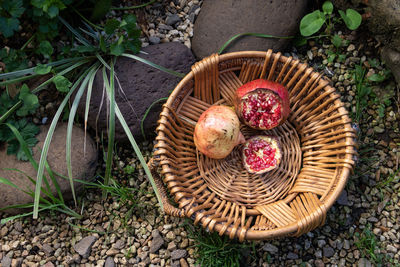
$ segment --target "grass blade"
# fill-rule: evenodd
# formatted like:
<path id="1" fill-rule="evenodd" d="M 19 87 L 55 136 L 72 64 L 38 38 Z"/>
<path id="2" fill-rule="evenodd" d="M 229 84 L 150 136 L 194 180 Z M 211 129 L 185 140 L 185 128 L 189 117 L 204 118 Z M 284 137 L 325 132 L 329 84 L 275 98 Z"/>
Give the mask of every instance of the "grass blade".
<path id="1" fill-rule="evenodd" d="M 75 35 L 78 41 L 87 46 L 92 46 L 89 41 L 85 38 L 78 32 L 66 21 L 62 18 L 63 17 L 58 16 L 59 20 Z"/>
<path id="2" fill-rule="evenodd" d="M 154 63 L 148 60 L 142 58 L 135 55 L 123 53 L 122 56 L 124 56 L 138 61 L 148 65 L 155 68 L 159 70 L 167 73 L 181 78 L 185 77 L 186 74 L 181 73 L 164 67 Z"/>
<path id="3" fill-rule="evenodd" d="M 99 41 L 99 37 L 97 35 L 90 32 L 82 28 L 79 28 L 80 30 L 93 38 L 98 41 Z"/>
<path id="4" fill-rule="evenodd" d="M 42 192 L 51 200 L 55 203 L 59 202 L 58 199 L 55 198 L 51 191 L 51 190 L 50 186 L 46 178 L 44 176 L 44 181 L 46 185 L 46 188 L 42 187 L 41 193 Z M 36 181 L 30 177 L 27 173 L 15 168 L 4 168 L 4 170 L 8 170 L 17 172 L 23 175 L 24 176 L 34 185 L 36 184 Z M 26 194 L 30 195 L 30 196 L 34 197 L 34 195 L 32 191 L 30 189 L 30 192 L 20 189 L 19 190 Z M 50 203 L 49 201 L 41 198 L 41 200 L 46 202 L 49 203 Z"/>
<path id="5" fill-rule="evenodd" d="M 113 101 L 115 106 L 115 113 L 127 136 L 145 172 L 152 186 L 155 193 L 160 206 L 164 212 L 164 208 L 162 202 L 161 196 L 158 190 L 153 177 L 141 152 L 123 116 L 118 106 L 118 104 Z M 105 74 L 105 68 L 103 68 L 103 80 L 108 83 L 107 81 L 107 77 Z M 109 99 L 112 99 L 111 92 L 111 90 L 106 90 Z M 113 77 L 114 73 L 113 68 L 112 67 L 112 73 L 113 75 L 109 78 Z M 109 150 L 107 154 L 108 157 L 109 155 Z"/>
<path id="6" fill-rule="evenodd" d="M 0 183 L 11 186 L 12 187 L 21 191 L 23 190 L 9 180 L 5 178 L 1 177 L 0 178 Z"/>
<path id="7" fill-rule="evenodd" d="M 96 56 L 99 61 L 108 69 L 111 70 L 111 68 L 107 62 L 103 59 L 99 53 L 96 53 Z"/>
<path id="8" fill-rule="evenodd" d="M 39 201 L 40 192 L 42 183 L 42 179 L 47 156 L 50 144 L 55 128 L 64 108 L 72 94 L 81 81 L 85 75 L 81 75 L 76 81 L 70 90 L 61 103 L 53 119 L 47 134 L 43 147 L 41 155 L 38 169 L 36 186 L 35 191 L 34 205 L 33 218 L 37 219 L 38 215 Z M 87 74 L 88 70 L 84 73 Z"/>
<path id="9" fill-rule="evenodd" d="M 159 192 L 157 188 L 153 177 L 141 152 L 124 118 L 120 110 L 119 109 L 117 103 L 115 106 L 115 111 L 116 115 L 124 130 L 135 152 L 135 153 L 139 160 L 151 184 L 155 193 L 160 206 L 163 211 L 164 209 L 161 197 Z"/>
<path id="10" fill-rule="evenodd" d="M 73 102 L 72 107 L 71 105 L 69 116 L 67 129 L 66 144 L 66 154 L 67 170 L 71 189 L 73 197 L 75 203 L 77 203 L 76 199 L 75 190 L 73 182 L 72 172 L 71 153 L 72 130 L 74 120 L 78 106 L 79 103 L 90 77 L 96 69 L 98 65 L 99 64 L 96 64 L 91 67 L 89 72 L 82 82 Z"/>
<path id="11" fill-rule="evenodd" d="M 106 162 L 106 168 L 104 180 L 105 185 L 108 185 L 110 179 L 112 167 L 112 160 L 114 143 L 115 127 L 115 97 L 114 92 L 115 94 L 114 79 L 114 62 L 111 62 L 110 78 L 109 83 L 106 74 L 106 69 L 107 68 L 103 67 L 103 81 L 105 82 L 106 90 L 108 95 L 110 106 L 109 122 L 108 139 L 107 157 Z M 106 196 L 106 191 L 103 191 L 103 198 L 107 197 Z"/>
<path id="12" fill-rule="evenodd" d="M 245 36 L 252 36 L 264 38 L 284 39 L 291 39 L 295 37 L 293 36 L 276 36 L 267 34 L 255 33 L 242 33 L 235 35 L 228 40 L 218 51 L 218 54 L 221 54 L 226 48 L 228 46 L 234 41 L 239 38 Z"/>
<path id="13" fill-rule="evenodd" d="M 146 138 L 144 131 L 144 122 L 146 118 L 148 115 L 148 114 L 153 106 L 158 103 L 162 101 L 164 101 L 168 100 L 168 97 L 164 97 L 162 98 L 161 98 L 153 102 L 147 109 L 141 121 L 141 126 L 140 124 L 142 136 L 143 136 L 145 140 Z"/>
<path id="14" fill-rule="evenodd" d="M 34 69 L 36 68 L 34 67 L 26 69 L 5 73 L 0 74 L 0 80 L 7 79 L 19 78 L 28 74 L 35 74 Z M 46 64 L 46 65 L 54 67 L 62 65 L 66 63 L 78 61 L 79 61 L 85 58 L 83 57 L 74 57 L 76 58 L 61 59 L 63 60 L 56 61 Z M 5 85 L 2 83 L 0 83 L 0 85 Z"/>
<path id="15" fill-rule="evenodd" d="M 87 126 L 89 109 L 92 91 L 93 85 L 94 80 L 96 76 L 96 74 L 99 68 L 97 68 L 95 72 L 91 75 L 89 81 L 86 94 L 86 101 L 84 119 L 84 130 L 85 134 L 84 149 L 84 155 L 86 151 L 86 140 Z"/>
<path id="16" fill-rule="evenodd" d="M 20 218 L 32 215 L 33 213 L 34 215 L 34 211 L 26 213 L 25 213 L 9 217 L 2 219 L 1 218 L 0 224 L 4 224 L 10 221 Z M 45 210 L 57 208 L 56 207 L 61 205 L 59 204 L 54 204 L 52 205 L 46 206 L 38 211 L 40 211 L 40 212 Z M 31 203 L 30 205 L 32 205 Z"/>

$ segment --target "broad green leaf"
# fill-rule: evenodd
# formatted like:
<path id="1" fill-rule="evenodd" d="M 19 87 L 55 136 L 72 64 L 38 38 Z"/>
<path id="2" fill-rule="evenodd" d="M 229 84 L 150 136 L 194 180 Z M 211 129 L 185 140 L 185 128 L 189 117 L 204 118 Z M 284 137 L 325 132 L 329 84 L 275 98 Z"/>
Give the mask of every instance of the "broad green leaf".
<path id="1" fill-rule="evenodd" d="M 15 123 L 8 123 L 4 124 L 9 128 L 12 138 L 8 142 L 7 150 L 7 154 L 16 154 L 19 160 L 30 160 L 31 162 L 32 148 L 39 141 L 34 137 L 39 131 L 39 127 L 32 123 L 28 123 L 25 119 L 21 119 Z"/>
<path id="2" fill-rule="evenodd" d="M 0 17 L 0 33 L 2 33 L 5 38 L 11 37 L 14 33 L 15 32 L 19 30 L 19 20 L 16 18 L 11 17 L 13 18 Z"/>
<path id="3" fill-rule="evenodd" d="M 106 34 L 110 34 L 114 33 L 115 30 L 120 26 L 120 22 L 118 20 L 114 19 L 108 19 L 106 23 L 104 29 L 106 33 Z"/>
<path id="4" fill-rule="evenodd" d="M 17 110 L 16 114 L 21 117 L 26 116 L 30 113 L 31 114 L 33 114 L 39 105 L 38 97 L 32 93 L 31 92 L 26 84 L 24 84 L 21 89 L 20 92 L 19 96 L 19 100 L 21 100 L 23 104 L 23 106 Z"/>
<path id="5" fill-rule="evenodd" d="M 350 30 L 356 30 L 360 25 L 362 21 L 362 18 L 360 14 L 355 10 L 351 9 L 347 9 L 345 14 L 342 10 L 339 10 L 339 13 L 346 25 Z"/>
<path id="6" fill-rule="evenodd" d="M 123 44 L 116 43 L 112 43 L 114 44 L 111 44 L 110 48 L 110 52 L 112 55 L 119 56 L 123 54 L 125 50 Z"/>
<path id="7" fill-rule="evenodd" d="M 31 4 L 36 7 L 42 9 L 43 5 L 44 5 L 46 0 L 31 0 Z"/>
<path id="8" fill-rule="evenodd" d="M 342 42 L 343 40 L 340 36 L 336 34 L 336 35 L 333 36 L 331 40 L 332 44 L 337 48 L 341 47 L 342 46 Z"/>
<path id="9" fill-rule="evenodd" d="M 141 31 L 141 30 L 135 27 L 130 27 L 132 28 L 127 28 L 126 31 L 128 32 L 128 36 L 129 38 L 133 38 L 138 39 L 140 37 Z"/>
<path id="10" fill-rule="evenodd" d="M 325 15 L 329 15 L 332 14 L 333 10 L 333 5 L 331 1 L 325 1 L 322 7 L 322 9 Z"/>
<path id="11" fill-rule="evenodd" d="M 336 54 L 332 54 L 328 56 L 328 62 L 331 62 L 329 63 L 333 62 L 336 57 Z"/>
<path id="12" fill-rule="evenodd" d="M 378 59 L 369 59 L 368 62 L 372 68 L 376 68 L 380 64 Z"/>
<path id="13" fill-rule="evenodd" d="M 121 23 L 122 28 L 129 32 L 130 29 L 135 29 L 137 28 L 136 23 L 136 17 L 132 14 L 128 14 L 123 17 L 123 21 Z"/>
<path id="14" fill-rule="evenodd" d="M 51 71 L 52 67 L 48 65 L 38 64 L 33 70 L 36 74 L 43 75 L 49 73 Z"/>
<path id="15" fill-rule="evenodd" d="M 375 73 L 376 74 L 373 74 L 370 76 L 368 78 L 369 81 L 377 82 L 381 82 L 385 80 L 387 78 L 383 75 L 379 74 Z"/>
<path id="16" fill-rule="evenodd" d="M 346 54 L 341 54 L 339 55 L 338 56 L 338 61 L 340 62 L 344 62 L 346 58 Z"/>
<path id="17" fill-rule="evenodd" d="M 300 23 L 300 33 L 304 36 L 309 36 L 319 31 L 324 23 L 326 19 L 324 15 L 321 11 L 317 10 L 303 17 Z"/>
<path id="18" fill-rule="evenodd" d="M 19 17 L 24 13 L 25 9 L 23 6 L 23 1 L 21 0 L 13 0 L 11 1 L 4 1 L 3 4 L 4 9 L 6 9 L 11 16 L 14 17 Z"/>
<path id="19" fill-rule="evenodd" d="M 54 18 L 54 17 L 58 16 L 59 12 L 59 8 L 56 6 L 53 5 L 48 8 L 47 12 L 50 17 L 50 18 Z"/>
<path id="20" fill-rule="evenodd" d="M 68 92 L 72 84 L 68 79 L 63 76 L 59 75 L 57 75 L 54 79 L 53 81 L 58 91 L 63 92 Z"/>
<path id="21" fill-rule="evenodd" d="M 125 46 L 128 51 L 129 49 L 132 53 L 136 54 L 140 52 L 141 44 L 141 43 L 139 39 L 134 39 L 134 40 L 125 42 Z"/>
<path id="22" fill-rule="evenodd" d="M 49 41 L 42 41 L 40 44 L 38 50 L 37 48 L 37 52 L 38 52 L 44 56 L 44 57 L 48 58 L 52 55 L 54 50 L 52 46 Z"/>

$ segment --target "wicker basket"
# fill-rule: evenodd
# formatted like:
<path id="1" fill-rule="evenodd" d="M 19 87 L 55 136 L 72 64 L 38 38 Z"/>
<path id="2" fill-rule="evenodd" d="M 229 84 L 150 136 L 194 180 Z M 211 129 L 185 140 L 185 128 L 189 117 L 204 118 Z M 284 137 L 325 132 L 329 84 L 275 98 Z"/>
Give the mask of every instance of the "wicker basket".
<path id="1" fill-rule="evenodd" d="M 348 113 L 336 92 L 321 75 L 305 64 L 269 50 L 265 52 L 246 51 L 219 55 L 215 54 L 195 64 L 190 72 L 177 86 L 164 106 L 158 123 L 155 153 L 149 164 L 163 199 L 166 213 L 174 216 L 194 218 L 194 223 L 199 223 L 204 227 L 240 240 L 258 240 L 300 235 L 324 224 L 326 214 L 341 192 L 354 165 L 353 157 L 356 153 L 355 135 Z M 227 158 L 220 160 L 209 159 L 196 150 L 193 140 L 194 126 L 201 113 L 214 104 L 232 105 L 232 100 L 236 89 L 243 84 L 257 78 L 264 78 L 282 83 L 289 90 L 291 106 L 291 114 L 287 122 L 272 130 L 265 132 L 279 137 L 283 148 L 283 157 L 278 168 L 271 172 L 261 175 L 252 175 L 245 171 L 240 155 L 240 147 L 236 148 Z M 242 125 L 242 131 L 246 137 L 261 133 Z M 179 207 L 175 207 L 169 202 L 165 185 Z M 160 168 L 163 180 L 159 177 L 157 168 Z"/>

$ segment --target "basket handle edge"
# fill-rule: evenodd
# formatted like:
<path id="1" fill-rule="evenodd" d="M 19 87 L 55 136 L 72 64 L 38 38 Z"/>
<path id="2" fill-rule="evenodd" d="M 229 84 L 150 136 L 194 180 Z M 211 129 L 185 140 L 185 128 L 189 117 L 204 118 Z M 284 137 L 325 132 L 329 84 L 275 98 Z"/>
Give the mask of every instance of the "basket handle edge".
<path id="1" fill-rule="evenodd" d="M 151 160 L 147 164 L 154 179 L 155 184 L 160 194 L 163 206 L 164 206 L 164 212 L 169 215 L 182 218 L 186 216 L 186 212 L 184 209 L 180 209 L 173 206 L 169 200 L 168 197 L 167 193 L 162 180 L 158 172 L 157 171 L 157 167 L 154 161 L 155 161 L 154 158 L 149 159 Z"/>

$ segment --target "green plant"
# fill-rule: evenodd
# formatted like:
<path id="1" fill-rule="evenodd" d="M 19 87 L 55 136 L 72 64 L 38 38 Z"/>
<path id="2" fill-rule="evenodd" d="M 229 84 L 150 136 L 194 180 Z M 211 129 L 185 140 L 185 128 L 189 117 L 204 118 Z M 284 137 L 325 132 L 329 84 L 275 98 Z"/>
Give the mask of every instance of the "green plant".
<path id="1" fill-rule="evenodd" d="M 242 252 L 243 250 L 253 248 L 254 252 L 254 247 L 248 244 L 240 243 L 236 241 L 231 240 L 226 236 L 221 236 L 216 232 L 210 233 L 203 229 L 199 227 L 195 227 L 187 221 L 184 225 L 188 232 L 190 238 L 194 240 L 195 244 L 194 245 L 196 249 L 197 264 L 201 266 L 214 267 L 237 267 L 241 266 L 241 261 L 243 257 Z"/>
<path id="2" fill-rule="evenodd" d="M 363 257 L 366 257 L 370 259 L 374 263 L 378 266 L 384 266 L 385 258 L 382 253 L 377 252 L 379 253 L 375 252 L 379 249 L 379 243 L 376 237 L 372 231 L 371 230 L 371 226 L 369 223 L 363 230 L 361 233 L 355 233 L 356 241 L 355 239 L 355 244 L 359 250 L 360 250 Z"/>
<path id="3" fill-rule="evenodd" d="M 24 69 L 28 67 L 28 62 L 26 53 L 21 49 L 21 50 L 14 49 L 10 48 L 10 49 L 3 48 L 1 49 L 0 50 L 0 61 L 4 64 L 3 68 L 3 72 L 10 72 L 12 71 Z"/>
<path id="4" fill-rule="evenodd" d="M 0 86 L 18 83 L 43 75 L 49 75 L 47 80 L 31 90 L 31 94 L 36 94 L 53 82 L 58 90 L 64 92 L 65 96 L 53 118 L 44 142 L 38 166 L 34 203 L 33 217 L 37 219 L 38 213 L 41 187 L 47 154 L 56 125 L 69 101 L 71 101 L 68 120 L 66 147 L 66 159 L 69 179 L 74 200 L 76 204 L 76 197 L 74 192 L 71 162 L 71 145 L 72 129 L 78 105 L 84 92 L 87 91 L 84 122 L 86 128 L 93 83 L 95 75 L 99 70 L 102 75 L 109 108 L 108 135 L 108 141 L 106 167 L 104 178 L 104 185 L 109 185 L 111 174 L 114 143 L 115 119 L 119 120 L 143 168 L 153 187 L 162 209 L 163 208 L 160 196 L 155 185 L 154 180 L 137 144 L 115 100 L 115 83 L 116 75 L 114 69 L 117 55 L 136 60 L 178 77 L 183 77 L 184 75 L 153 63 L 133 54 L 125 53 L 129 51 L 134 53 L 139 51 L 140 43 L 137 38 L 139 33 L 134 15 L 127 15 L 121 22 L 113 21 L 107 22 L 103 33 L 101 26 L 94 28 L 87 23 L 79 32 L 59 16 L 60 21 L 74 36 L 78 44 L 74 49 L 76 57 L 63 59 L 23 70 L 0 74 Z M 5 114 L 0 117 L 0 124 L 24 104 L 23 100 L 18 100 Z"/>
<path id="5" fill-rule="evenodd" d="M 399 176 L 400 169 L 397 169 L 396 171 L 388 175 L 387 178 L 377 184 L 376 187 L 379 189 L 384 189 L 386 187 L 390 186 L 394 183 L 398 183 L 400 177 Z"/>
<path id="6" fill-rule="evenodd" d="M 334 9 L 333 5 L 331 1 L 325 1 L 322 6 L 322 10 L 316 10 L 308 14 L 303 17 L 300 23 L 300 32 L 302 36 L 310 36 L 318 32 L 322 27 L 325 23 L 326 27 L 325 31 L 329 36 L 336 22 L 338 21 L 331 19 Z M 353 30 L 357 29 L 360 26 L 362 19 L 361 15 L 356 11 L 352 9 L 347 9 L 346 12 L 339 10 L 338 11 L 342 20 L 343 20 L 348 29 Z"/>
<path id="7" fill-rule="evenodd" d="M 123 170 L 125 173 L 129 175 L 134 173 L 135 169 L 136 168 L 132 165 L 128 165 L 124 167 Z"/>
<path id="8" fill-rule="evenodd" d="M 355 66 L 354 75 L 353 73 L 353 78 L 356 84 L 356 94 L 355 98 L 356 102 L 355 113 L 353 114 L 353 118 L 357 123 L 361 123 L 360 122 L 364 113 L 364 111 L 368 105 L 368 103 L 369 97 L 372 91 L 372 90 L 368 83 L 366 82 L 365 77 L 366 73 L 366 69 L 360 64 Z"/>
<path id="9" fill-rule="evenodd" d="M 58 26 L 56 18 L 61 10 L 65 9 L 68 5 L 72 3 L 72 0 L 34 0 L 30 1 L 16 0 L 11 1 L 2 1 L 0 4 L 0 31 L 6 39 L 14 35 L 19 29 L 21 16 L 24 15 L 31 19 L 38 24 L 37 28 L 39 40 L 45 40 L 43 39 L 53 38 L 58 35 Z"/>
<path id="10" fill-rule="evenodd" d="M 339 62 L 344 62 L 346 55 L 341 53 L 341 51 L 342 47 L 347 45 L 348 41 L 343 39 L 338 35 L 337 34 L 331 37 L 331 42 L 335 48 L 334 50 L 329 49 L 328 51 L 327 49 L 328 58 L 328 62 L 332 62 L 337 58 Z"/>
<path id="11" fill-rule="evenodd" d="M 25 9 L 23 6 L 23 0 L 15 0 L 11 1 L 1 1 L 0 4 L 0 33 L 2 33 L 6 38 L 11 37 L 14 33 L 14 32 L 18 31 L 19 27 L 20 24 L 19 19 L 23 13 L 24 13 Z"/>
<path id="12" fill-rule="evenodd" d="M 97 188 L 107 192 L 111 196 L 115 198 L 118 203 L 122 206 L 129 204 L 130 208 L 138 207 L 142 205 L 139 203 L 138 194 L 140 192 L 144 193 L 141 190 L 121 185 L 119 182 L 114 179 L 111 179 L 109 185 L 105 185 L 104 183 L 100 182 L 90 182 L 78 181 L 86 185 L 87 188 Z"/>
<path id="13" fill-rule="evenodd" d="M 23 139 L 26 143 L 30 152 L 32 152 L 32 147 L 38 142 L 35 137 L 39 131 L 39 127 L 29 121 L 24 117 L 35 112 L 39 105 L 37 96 L 31 93 L 26 84 L 23 84 L 19 92 L 15 97 L 11 97 L 7 89 L 0 96 L 0 116 L 6 114 L 9 109 L 19 101 L 21 101 L 21 105 L 12 116 L 9 116 L 5 124 L 0 124 L 0 142 L 3 142 L 7 144 L 7 155 L 15 154 L 19 160 L 27 161 L 28 158 L 13 132 L 7 125 L 8 124 L 16 128 L 20 133 Z"/>

